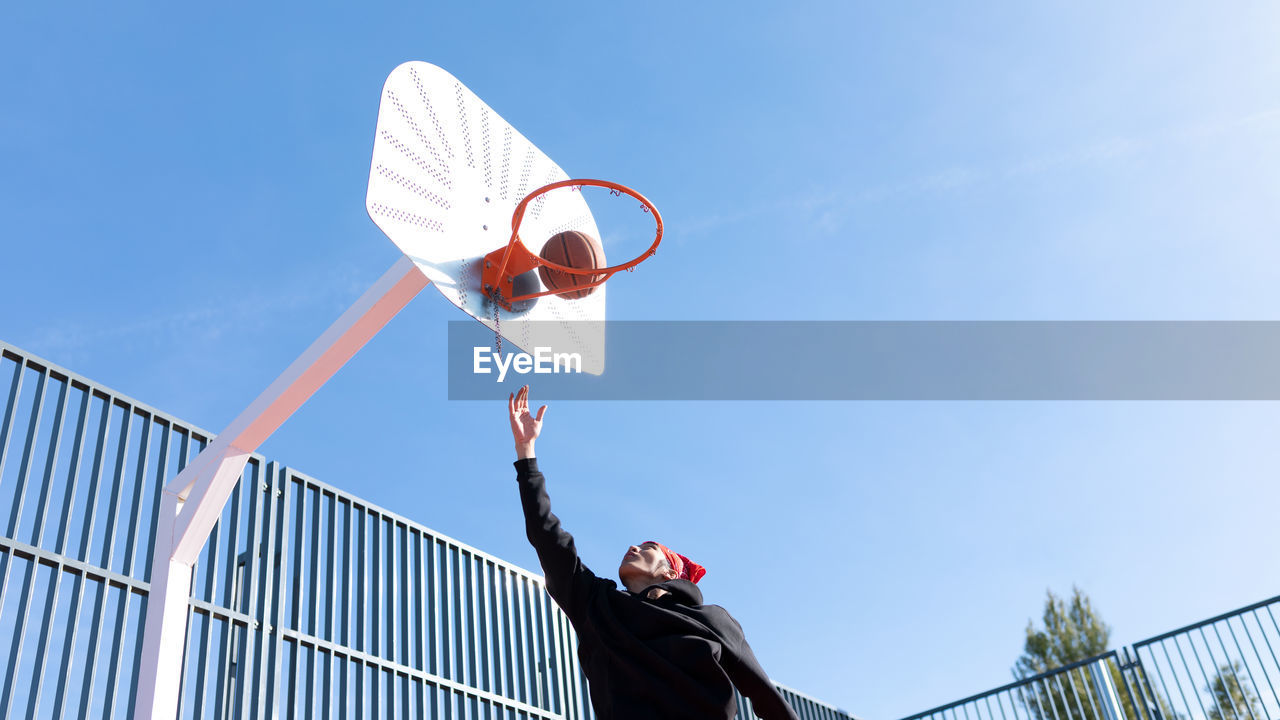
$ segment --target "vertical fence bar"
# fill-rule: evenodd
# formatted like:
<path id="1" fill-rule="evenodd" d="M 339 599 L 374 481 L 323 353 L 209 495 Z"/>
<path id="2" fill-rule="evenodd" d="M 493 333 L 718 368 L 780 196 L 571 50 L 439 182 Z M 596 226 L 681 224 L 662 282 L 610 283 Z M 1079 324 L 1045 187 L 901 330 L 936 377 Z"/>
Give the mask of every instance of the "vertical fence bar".
<path id="1" fill-rule="evenodd" d="M 441 675 L 452 680 L 457 680 L 454 645 L 456 636 L 456 627 L 448 619 L 457 617 L 454 602 L 455 593 L 453 579 L 455 571 L 451 546 L 440 543 L 436 545 L 440 554 L 439 563 L 440 573 L 440 603 L 439 607 L 441 642 Z"/>
<path id="2" fill-rule="evenodd" d="M 340 581 L 337 571 L 338 518 L 339 498 L 335 492 L 326 494 L 328 500 L 326 520 L 327 535 L 325 539 L 325 559 L 326 589 L 324 596 L 325 605 L 322 636 L 326 639 L 336 642 L 335 624 L 336 605 L 338 601 L 338 588 Z"/>
<path id="3" fill-rule="evenodd" d="M 124 490 L 123 480 L 129 453 L 128 448 L 132 432 L 132 422 L 133 410 L 130 405 L 117 401 L 123 416 L 116 452 L 112 481 L 112 487 L 104 534 L 101 567 L 111 568 L 113 564 L 115 540 L 122 494 Z"/>
<path id="4" fill-rule="evenodd" d="M 119 503 L 120 483 L 124 468 L 131 425 L 131 409 L 127 404 L 119 403 L 122 409 L 123 419 L 121 423 L 106 526 L 104 531 L 102 559 L 99 564 L 105 569 L 111 566 L 115 519 Z M 104 577 L 101 590 L 96 597 L 89 641 L 89 658 L 97 659 L 106 603 L 110 588 Z M 90 671 L 86 674 L 81 701 L 81 716 L 86 718 L 91 700 L 94 681 L 92 659 L 86 668 Z M 109 398 L 103 413 L 109 415 L 116 404 Z M 91 535 L 87 533 L 83 541 L 86 547 L 91 544 Z M 91 515 L 96 506 L 91 503 L 88 507 Z"/>
<path id="5" fill-rule="evenodd" d="M 229 520 L 225 542 L 208 545 L 209 563 L 215 567 L 218 563 L 219 550 L 223 544 L 227 544 L 226 558 L 223 562 L 224 571 L 221 576 L 224 580 L 222 584 L 224 596 L 222 603 L 218 603 L 217 584 L 212 585 L 209 590 L 210 602 L 233 608 L 233 579 L 236 573 L 235 544 L 238 537 L 238 524 L 240 501 L 243 483 L 237 483 L 227 508 L 231 510 L 229 515 L 225 513 L 215 525 L 215 529 L 222 526 L 224 520 Z M 227 710 L 227 693 L 230 683 L 229 672 L 233 665 L 232 661 L 234 622 L 228 618 L 225 629 L 219 636 L 219 648 L 216 656 L 222 659 L 215 667 L 216 675 L 214 709 L 214 717 L 219 720 L 225 717 Z"/>
<path id="6" fill-rule="evenodd" d="M 167 477 L 169 446 L 170 439 L 173 429 L 170 423 L 161 421 L 156 424 L 160 429 L 160 446 L 155 472 L 155 477 L 150 516 L 145 526 L 149 529 L 143 549 L 144 564 L 143 569 L 143 578 L 149 581 L 152 558 L 152 553 L 145 550 L 154 543 L 161 505 L 162 490 Z M 135 663 L 131 673 L 134 682 L 130 682 L 130 688 L 127 708 L 136 708 L 138 663 L 143 653 L 144 633 L 140 631 L 136 635 L 134 647 Z M 126 574 L 134 574 L 134 553 L 137 546 L 135 533 L 131 530 L 129 556 Z M 140 617 L 145 625 L 146 609 L 146 600 L 142 598 L 140 608 Z M 140 476 L 138 481 L 140 486 L 144 484 L 144 477 Z M 139 501 L 136 513 L 141 514 L 141 502 Z M 189 646 L 191 635 L 188 627 L 187 643 Z M 181 692 L 179 692 L 179 703 L 181 703 Z M 188 612 L 189 619 L 193 613 Z"/>
<path id="7" fill-rule="evenodd" d="M 1251 690 L 1256 696 L 1258 688 L 1254 679 L 1252 673 L 1231 627 L 1229 619 L 1224 621 L 1235 643 L 1240 660 L 1249 677 Z M 1242 687 L 1240 679 L 1234 663 L 1231 659 L 1229 651 L 1222 638 L 1216 622 L 1213 626 L 1215 636 L 1227 657 L 1227 664 L 1238 687 Z M 1252 703 L 1248 702 L 1248 695 L 1245 694 L 1245 704 L 1251 720 L 1260 720 L 1253 715 Z"/>
<path id="8" fill-rule="evenodd" d="M 424 550 L 426 543 L 424 534 L 415 529 L 411 529 L 410 539 L 414 549 L 413 570 L 414 603 L 412 611 L 416 621 L 413 637 L 414 641 L 415 665 L 417 669 L 429 672 L 427 625 L 428 621 L 425 601 L 426 589 L 424 578 L 424 571 L 427 560 Z M 425 682 L 415 681 L 413 685 L 416 712 L 419 718 L 425 718 Z"/>
<path id="9" fill-rule="evenodd" d="M 411 532 L 407 524 L 398 525 L 397 532 L 397 545 L 401 548 L 400 555 L 400 566 L 397 574 L 401 578 L 399 606 L 402 614 L 401 623 L 401 631 L 398 643 L 400 648 L 399 662 L 408 666 L 413 667 L 412 648 L 410 641 L 412 620 L 411 603 L 410 599 L 412 583 L 410 569 L 411 543 L 410 545 Z M 405 703 L 407 713 L 407 695 Z"/>
<path id="10" fill-rule="evenodd" d="M 39 546 L 47 511 L 62 433 L 62 428 L 67 402 L 70 381 L 61 384 L 55 417 L 52 427 L 49 448 L 45 463 L 42 486 L 33 536 L 33 545 Z M 43 678 L 51 624 L 47 619 L 55 612 L 61 577 L 61 566 L 53 568 L 49 589 L 45 598 L 46 620 L 41 625 L 35 660 L 36 667 L 28 693 L 27 705 L 33 716 L 38 707 L 41 682 Z M 20 659 L 19 655 L 10 655 L 15 670 Z M 12 677 L 15 673 L 11 671 L 8 675 Z M 3 705 L 9 707 L 7 700 Z"/>
<path id="11" fill-rule="evenodd" d="M 289 717 L 292 717 L 292 687 L 282 687 L 286 649 L 285 627 L 287 622 L 284 613 L 283 604 L 289 589 L 289 574 L 295 568 L 287 563 L 290 548 L 292 508 L 294 494 L 290 474 L 287 468 L 280 467 L 275 474 L 280 507 L 280 524 L 276 534 L 275 556 L 279 559 L 274 579 L 276 600 L 272 612 L 272 621 L 275 633 L 272 666 L 272 680 L 268 683 L 272 708 L 284 705 Z"/>
<path id="12" fill-rule="evenodd" d="M 535 634 L 535 630 L 532 625 L 531 606 L 533 601 L 531 597 L 531 584 L 526 576 L 520 576 L 521 597 L 520 614 L 522 639 L 524 643 L 524 651 L 521 658 L 525 669 L 526 683 L 529 689 L 529 703 L 537 707 L 542 707 L 542 698 L 540 692 L 540 683 L 541 671 L 538 662 Z"/>
<path id="13" fill-rule="evenodd" d="M 493 671 L 492 691 L 505 697 L 510 695 L 505 679 L 504 649 L 505 645 L 505 626 L 502 620 L 502 606 L 505 596 L 503 586 L 506 570 L 493 563 L 488 579 L 491 601 L 488 607 L 488 612 L 490 619 Z"/>
<path id="14" fill-rule="evenodd" d="M 464 601 L 462 610 L 465 617 L 465 635 L 466 677 L 465 682 L 472 685 L 478 685 L 479 667 L 478 658 L 479 646 L 477 640 L 479 630 L 476 618 L 476 569 L 477 561 L 474 554 L 460 549 L 459 555 L 465 570 L 463 590 L 464 590 Z"/>
<path id="15" fill-rule="evenodd" d="M 398 562 L 397 522 L 393 519 L 387 518 L 380 525 L 380 534 L 385 534 L 386 558 L 386 595 L 383 605 L 386 618 L 386 644 L 383 656 L 394 661 L 398 656 L 399 649 L 397 645 L 398 629 L 398 613 L 396 607 L 398 595 L 398 584 L 395 570 Z"/>
<path id="16" fill-rule="evenodd" d="M 1251 647 L 1262 669 L 1274 702 L 1280 707 L 1280 698 L 1277 694 L 1265 662 L 1259 651 L 1250 631 L 1242 616 L 1242 624 L 1244 628 Z M 1256 609 L 1252 609 L 1250 614 L 1255 620 L 1271 654 L 1274 663 L 1280 668 L 1280 662 L 1276 661 L 1275 655 L 1267 639 Z"/>
<path id="17" fill-rule="evenodd" d="M 15 669 L 20 661 L 29 618 L 30 607 L 35 588 L 38 564 L 33 558 L 30 562 L 24 564 L 23 587 L 17 611 L 20 620 L 16 625 L 16 631 L 11 643 L 9 656 L 13 665 L 10 671 L 4 673 L 3 690 L 0 694 L 0 715 L 10 718 L 14 682 L 16 675 Z M 5 556 L 10 554 L 7 550 Z"/>
<path id="18" fill-rule="evenodd" d="M 1093 688 L 1086 673 L 1088 667 L 1076 667 L 1076 670 L 1069 670 L 1066 677 L 1071 686 L 1071 692 L 1075 692 L 1075 707 L 1080 713 L 1080 717 L 1091 717 L 1095 719 L 1102 716 L 1098 710 L 1097 701 L 1093 701 Z M 1080 688 L 1076 686 L 1075 678 L 1081 679 L 1079 685 L 1084 688 L 1084 693 L 1080 692 Z M 1089 712 L 1084 711 L 1085 706 L 1089 706 Z M 1093 665 L 1098 665 L 1095 661 Z"/>
<path id="19" fill-rule="evenodd" d="M 474 552 L 463 549 L 460 553 L 466 569 L 465 582 L 465 594 L 466 600 L 464 610 L 466 617 L 466 626 L 467 684 L 479 688 L 480 665 L 483 661 L 481 654 L 482 647 L 479 641 L 480 632 L 476 606 L 478 577 L 480 560 Z M 473 696 L 469 698 L 473 716 L 480 711 L 480 700 L 478 696 Z"/>
<path id="20" fill-rule="evenodd" d="M 111 398 L 102 397 L 103 405 L 96 441 L 93 464 L 90 475 L 90 485 L 88 490 L 82 527 L 82 535 L 77 558 L 87 562 L 91 561 L 89 554 L 97 514 L 95 510 L 105 462 L 107 440 L 110 429 L 111 410 L 113 405 Z"/>
<path id="21" fill-rule="evenodd" d="M 320 564 L 320 524 L 323 495 L 317 488 L 303 486 L 307 495 L 315 499 L 310 503 L 309 542 L 309 576 L 300 584 L 308 587 L 305 605 L 306 622 L 297 629 L 318 636 L 319 601 L 320 595 L 315 585 L 320 579 L 319 572 Z M 313 647 L 307 654 L 304 706 L 304 717 L 314 717 L 314 694 L 318 651 Z"/>
<path id="22" fill-rule="evenodd" d="M 66 632 L 64 636 L 62 657 L 56 691 L 56 698 L 51 717 L 55 720 L 61 720 L 67 703 L 68 680 L 72 672 L 76 655 L 74 652 L 80 620 L 79 616 L 85 582 L 83 575 L 77 574 L 75 578 L 74 590 L 68 616 Z"/>
<path id="23" fill-rule="evenodd" d="M 61 556 L 67 549 L 70 531 L 70 523 L 76 502 L 76 492 L 84 444 L 88 431 L 88 415 L 93 394 L 90 388 L 84 388 L 76 426 L 76 442 L 72 448 L 72 457 L 67 470 L 67 502 L 64 503 L 58 530 L 58 542 L 54 548 Z M 67 631 L 63 636 L 63 649 L 52 717 L 56 720 L 60 720 L 67 705 L 68 678 L 73 668 L 80 606 L 84 595 L 84 578 L 77 573 L 68 614 Z M 0 455 L 3 455 L 4 440 L 0 437 Z M 0 459 L 0 471 L 3 471 L 3 459 Z M 23 368 L 19 362 L 18 369 Z"/>
<path id="24" fill-rule="evenodd" d="M 1203 631 L 1203 625 L 1198 630 L 1202 641 L 1209 656 L 1211 665 L 1215 675 L 1224 690 L 1229 689 L 1229 684 L 1223 676 L 1221 672 L 1221 668 L 1218 664 L 1213 654 L 1212 649 Z M 1191 648 L 1197 664 L 1204 677 L 1206 685 L 1205 690 L 1212 694 L 1213 681 L 1208 677 L 1203 660 L 1201 659 L 1193 637 L 1188 636 L 1188 643 Z"/>
<path id="25" fill-rule="evenodd" d="M 24 379 L 25 359 L 17 356 L 12 377 L 10 381 L 6 409 L 0 427 L 0 477 L 2 477 L 5 464 L 8 454 L 8 444 L 18 407 L 18 400 Z M 0 356 L 1 357 L 8 357 L 7 353 Z"/>
<path id="26" fill-rule="evenodd" d="M 534 678 L 534 669 L 529 665 L 528 652 L 528 644 L 529 640 L 524 623 L 525 587 L 523 574 L 513 571 L 508 574 L 506 606 L 508 631 L 506 639 L 508 647 L 508 667 L 512 681 L 508 689 L 510 696 L 532 705 L 536 705 Z"/>
<path id="27" fill-rule="evenodd" d="M 345 538 L 342 551 L 342 569 L 344 601 L 342 607 L 340 627 L 341 641 L 343 645 L 351 645 L 352 594 L 353 582 L 351 557 L 352 556 L 354 509 L 350 501 L 344 503 L 343 521 Z M 340 717 L 345 720 L 348 703 L 348 686 L 351 663 L 350 659 L 344 659 L 340 667 L 340 676 L 339 697 Z"/>
<path id="28" fill-rule="evenodd" d="M 543 605 L 549 600 L 543 587 L 537 583 L 531 583 L 533 590 L 533 601 L 531 609 L 534 619 L 535 637 L 534 645 L 537 659 L 535 667 L 539 668 L 539 693 L 541 700 L 540 707 L 550 710 L 554 709 L 552 686 L 552 666 L 549 648 L 547 614 Z"/>
<path id="29" fill-rule="evenodd" d="M 76 431 L 70 460 L 67 471 L 67 492 L 60 516 L 54 552 L 61 555 L 66 553 L 74 507 L 85 440 L 87 436 L 90 405 L 92 398 L 92 391 L 86 387 L 81 397 L 80 408 L 77 414 Z"/>
<path id="30" fill-rule="evenodd" d="M 527 700 L 523 683 L 524 675 L 519 661 L 522 646 L 518 628 L 518 580 L 514 572 L 508 571 L 504 573 L 502 609 L 505 633 L 504 642 L 504 663 L 506 671 L 506 696 L 523 702 Z"/>
<path id="31" fill-rule="evenodd" d="M 291 487 L 296 487 L 297 507 L 296 513 L 297 521 L 290 539 L 293 548 L 291 567 L 291 592 L 292 600 L 289 627 L 295 631 L 301 632 L 303 628 L 302 613 L 303 554 L 309 494 L 306 482 L 297 476 L 290 476 L 289 483 Z M 289 686 L 286 692 L 290 716 L 295 716 L 301 682 L 299 673 L 303 660 L 303 647 L 300 641 L 295 641 L 293 645 L 292 661 Z M 304 709 L 308 706 L 304 698 Z"/>
<path id="32" fill-rule="evenodd" d="M 35 523 L 32 533 L 32 545 L 40 547 L 53 487 L 53 479 L 56 468 L 62 437 L 62 431 L 70 386 L 69 380 L 60 383 L 55 415 L 50 432 L 50 439 L 45 461 L 41 489 L 37 506 Z"/>
<path id="33" fill-rule="evenodd" d="M 48 651 L 54 624 L 52 620 L 56 613 L 59 594 L 64 577 L 61 565 L 52 567 L 50 574 L 50 582 L 44 602 L 45 620 L 41 623 L 31 682 L 28 689 L 26 706 L 28 714 L 33 717 L 39 717 L 39 707 L 42 687 L 46 672 Z M 11 673 L 17 670 L 16 664 Z"/>
<path id="34" fill-rule="evenodd" d="M 491 638 L 490 616 L 488 609 L 493 601 L 490 592 L 489 579 L 492 563 L 483 558 L 477 557 L 476 578 L 478 614 L 477 623 L 479 630 L 477 640 L 478 645 L 477 652 L 480 658 L 480 671 L 476 685 L 487 691 L 493 691 L 492 672 L 493 656 Z"/>
<path id="35" fill-rule="evenodd" d="M 376 657 L 382 654 L 383 619 L 382 614 L 384 599 L 382 589 L 383 578 L 382 541 L 383 530 L 381 515 L 374 510 L 366 509 L 371 527 L 371 553 L 369 561 L 370 576 L 370 596 L 369 608 L 370 628 L 368 636 L 369 642 L 369 652 Z M 374 680 L 371 687 L 375 690 L 381 684 L 375 669 Z M 375 704 L 374 717 L 378 717 Z"/>
<path id="36" fill-rule="evenodd" d="M 42 415 L 48 375 L 45 370 L 37 370 L 37 384 L 16 482 L 13 500 L 6 530 L 6 537 L 16 538 L 26 494 L 26 489 L 31 469 L 31 463 L 38 437 L 38 432 Z M 0 593 L 0 606 L 2 606 L 4 596 Z"/>
<path id="37" fill-rule="evenodd" d="M 13 501 L 6 529 L 6 537 L 16 538 L 27 481 L 31 467 L 31 459 L 38 434 L 47 376 L 45 372 L 37 371 L 37 384 L 20 463 Z M 0 552 L 0 610 L 4 607 L 9 585 L 10 574 L 14 559 L 9 552 Z M 12 673 L 7 673 L 4 684 L 4 689 L 0 696 L 0 709 L 4 709 L 6 716 L 13 680 Z M 20 648 L 21 632 L 11 645 L 11 657 L 17 659 L 12 648 Z M 24 577 L 23 598 L 31 580 L 29 571 Z M 19 370 L 23 366 L 20 361 Z"/>
<path id="38" fill-rule="evenodd" d="M 356 611 L 355 615 L 356 631 L 356 640 L 353 647 L 362 651 L 367 651 L 365 613 L 367 593 L 366 580 L 366 571 L 368 547 L 366 531 L 366 513 L 363 505 L 352 503 L 352 513 L 356 514 L 356 538 L 357 542 L 356 561 L 356 572 L 357 582 L 355 599 Z M 362 663 L 356 663 L 354 667 L 354 696 L 357 718 L 364 718 L 364 686 L 366 669 Z"/>
<path id="39" fill-rule="evenodd" d="M 252 704 L 256 697 L 252 681 L 257 667 L 260 630 L 258 597 L 259 574 L 262 560 L 262 532 L 265 525 L 264 519 L 268 510 L 265 505 L 267 486 L 263 479 L 263 468 L 256 458 L 251 458 L 245 465 L 239 485 L 244 486 L 245 490 L 242 497 L 247 499 L 249 507 L 246 547 L 243 554 L 242 585 L 235 603 L 244 605 L 243 612 L 251 618 L 245 626 L 241 652 L 242 660 L 237 667 L 240 702 L 237 716 L 241 718 L 252 717 Z"/>
<path id="40" fill-rule="evenodd" d="M 334 624 L 338 579 L 336 572 L 336 542 L 337 532 L 336 528 L 337 518 L 338 498 L 335 494 L 328 494 L 327 517 L 327 536 L 325 542 L 325 569 L 326 587 L 324 608 L 323 633 L 316 633 L 331 641 L 337 641 Z M 331 653 L 326 653 L 325 673 L 322 693 L 322 697 L 329 698 L 333 696 L 333 686 L 336 680 L 339 662 L 338 658 Z"/>
<path id="41" fill-rule="evenodd" d="M 138 534 L 142 523 L 143 497 L 146 485 L 152 427 L 152 416 L 148 413 L 142 415 L 142 426 L 134 481 L 133 508 L 125 538 L 126 543 L 123 574 L 133 575 L 135 568 L 135 556 L 138 546 Z"/>
<path id="42" fill-rule="evenodd" d="M 159 519 L 159 514 L 164 486 L 169 478 L 168 468 L 171 436 L 177 432 L 172 423 L 165 421 L 162 425 L 165 429 L 162 435 L 162 441 L 152 494 L 151 514 L 149 518 L 148 545 L 143 548 L 144 568 L 142 578 L 150 582 L 153 558 L 148 550 L 155 541 Z M 180 439 L 180 457 L 185 458 L 188 437 L 187 433 L 179 433 Z"/>
<path id="43" fill-rule="evenodd" d="M 130 517 L 130 523 L 126 532 L 126 555 L 124 559 L 124 574 L 130 574 L 133 569 L 133 560 L 134 540 L 139 524 L 139 516 L 142 505 L 142 496 L 148 465 L 148 456 L 151 428 L 151 414 L 142 414 L 142 425 L 139 440 L 139 447 L 134 480 L 134 511 Z M 117 607 L 117 619 L 114 631 L 111 654 L 112 662 L 109 670 L 107 682 L 107 699 L 105 703 L 108 717 L 114 716 L 116 695 L 123 659 L 124 630 L 127 622 L 132 593 L 126 590 L 121 593 L 121 597 Z M 116 495 L 123 495 L 123 470 L 125 463 L 120 462 L 121 473 L 117 480 L 118 488 Z M 125 423 L 132 425 L 131 420 L 135 414 L 131 406 Z"/>
<path id="44" fill-rule="evenodd" d="M 423 555 L 427 564 L 424 591 L 427 607 L 427 636 L 428 671 L 434 674 L 441 674 L 440 625 L 438 619 L 440 604 L 438 595 L 440 568 L 435 539 L 430 534 L 424 534 L 423 539 L 424 544 Z"/>
<path id="45" fill-rule="evenodd" d="M 306 605 L 307 619 L 305 626 L 305 631 L 314 635 L 320 635 L 318 624 L 320 594 L 313 585 L 320 581 L 320 526 L 323 495 L 317 488 L 309 488 L 309 494 L 315 498 L 310 506 L 309 539 L 309 572 L 310 586 Z"/>
<path id="46" fill-rule="evenodd" d="M 1165 656 L 1166 665 L 1169 669 L 1172 676 L 1180 698 L 1186 711 L 1190 713 L 1192 709 L 1187 698 L 1176 668 L 1173 663 L 1166 641 L 1162 640 L 1158 643 Z M 1164 680 L 1164 673 L 1157 667 L 1157 671 L 1160 677 L 1162 688 L 1167 696 L 1169 696 L 1168 688 Z"/>
<path id="47" fill-rule="evenodd" d="M 264 465 L 258 463 L 255 482 L 259 489 L 258 495 L 261 506 L 260 534 L 253 546 L 254 578 L 250 588 L 253 595 L 251 617 L 257 618 L 256 639 L 251 671 L 247 673 L 251 712 L 247 717 L 262 719 L 266 714 L 268 670 L 271 666 L 274 649 L 272 616 L 275 530 L 277 504 L 275 500 L 275 477 L 277 469 L 275 462 L 269 462 Z"/>

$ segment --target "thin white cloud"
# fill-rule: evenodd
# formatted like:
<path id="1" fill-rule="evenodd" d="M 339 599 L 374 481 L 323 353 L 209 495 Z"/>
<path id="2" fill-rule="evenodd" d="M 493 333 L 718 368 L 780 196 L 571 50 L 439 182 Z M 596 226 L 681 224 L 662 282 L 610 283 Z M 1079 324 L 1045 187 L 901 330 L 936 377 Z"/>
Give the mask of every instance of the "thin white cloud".
<path id="1" fill-rule="evenodd" d="M 714 212 L 682 223 L 681 232 L 687 234 L 702 234 L 740 223 L 762 215 L 796 210 L 808 217 L 813 227 L 829 232 L 837 231 L 853 208 L 884 202 L 897 197 L 951 192 L 993 181 L 1021 179 L 1091 166 L 1100 166 L 1181 145 L 1243 131 L 1268 131 L 1280 128 L 1280 107 L 1255 112 L 1242 117 L 1184 126 L 1144 137 L 1111 137 L 1080 146 L 1031 155 L 999 167 L 959 166 L 946 167 L 897 182 L 837 190 L 828 189 L 790 197 L 770 204 L 755 205 L 737 212 Z"/>
<path id="2" fill-rule="evenodd" d="M 329 304 L 340 310 L 375 280 L 371 278 L 362 288 L 350 272 L 335 271 L 322 279 L 301 275 L 286 285 L 278 285 L 274 291 L 242 291 L 229 299 L 213 299 L 183 307 L 156 305 L 146 312 L 121 313 L 114 309 L 105 316 L 126 318 L 121 323 L 101 320 L 77 320 L 39 329 L 19 343 L 50 354 L 70 354 L 80 350 L 114 344 L 128 344 L 136 346 L 197 346 L 214 344 L 231 335 L 242 335 L 245 328 L 258 332 L 278 327 L 281 316 L 294 316 L 299 309 Z"/>

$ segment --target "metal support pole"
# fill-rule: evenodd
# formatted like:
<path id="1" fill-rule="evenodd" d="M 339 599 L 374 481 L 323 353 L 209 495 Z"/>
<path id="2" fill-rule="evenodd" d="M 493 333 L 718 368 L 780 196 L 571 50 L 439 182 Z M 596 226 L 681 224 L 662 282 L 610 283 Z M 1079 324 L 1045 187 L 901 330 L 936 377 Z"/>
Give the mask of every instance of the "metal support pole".
<path id="1" fill-rule="evenodd" d="M 193 567 L 170 559 L 172 532 L 183 503 L 176 495 L 164 492 L 160 505 L 147 606 L 143 647 L 134 712 L 137 717 L 162 717 L 163 708 L 173 708 L 171 715 L 176 714 L 181 677 L 189 595 Z"/>
<path id="2" fill-rule="evenodd" d="M 192 569 L 252 453 L 390 320 L 430 282 L 409 258 L 402 257 L 296 360 L 163 490 L 154 549 L 134 716 L 142 720 L 169 720 L 177 716 Z"/>
<path id="3" fill-rule="evenodd" d="M 1097 689 L 1099 697 L 1099 704 L 1104 716 L 1104 720 L 1125 720 L 1126 716 L 1115 688 L 1108 668 L 1106 664 L 1106 657 L 1090 664 L 1089 668 L 1094 684 Z"/>

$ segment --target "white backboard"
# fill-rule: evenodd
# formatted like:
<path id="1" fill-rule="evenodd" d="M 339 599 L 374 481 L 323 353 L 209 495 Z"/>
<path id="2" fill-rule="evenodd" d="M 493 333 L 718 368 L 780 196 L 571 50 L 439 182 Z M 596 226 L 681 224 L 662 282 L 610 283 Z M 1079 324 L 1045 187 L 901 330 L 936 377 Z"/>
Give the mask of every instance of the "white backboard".
<path id="1" fill-rule="evenodd" d="M 490 328 L 500 327 L 502 337 L 529 353 L 542 346 L 558 353 L 580 353 L 584 372 L 599 374 L 604 370 L 604 334 L 605 286 L 600 286 L 589 297 L 570 301 L 556 296 L 541 297 L 533 308 L 520 314 L 501 309 L 480 290 L 481 257 L 509 242 L 514 207 L 534 189 L 570 176 L 446 70 L 424 62 L 408 62 L 394 69 L 384 85 L 377 123 L 366 204 L 370 217 L 448 300 Z M 548 237 L 566 230 L 581 230 L 599 239 L 600 233 L 581 192 L 562 188 L 539 197 L 529 206 L 519 234 L 535 255 Z"/>

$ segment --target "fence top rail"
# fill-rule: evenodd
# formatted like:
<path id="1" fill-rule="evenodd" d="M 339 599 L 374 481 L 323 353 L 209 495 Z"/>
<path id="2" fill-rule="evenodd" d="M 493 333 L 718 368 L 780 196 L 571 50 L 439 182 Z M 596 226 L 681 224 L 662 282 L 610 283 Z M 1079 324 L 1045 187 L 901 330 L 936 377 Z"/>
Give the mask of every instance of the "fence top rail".
<path id="1" fill-rule="evenodd" d="M 23 367 L 29 367 L 58 376 L 116 404 L 163 421 L 176 431 L 188 433 L 194 438 L 212 441 L 216 435 L 181 419 L 168 414 L 0 339 L 0 357 L 8 358 Z M 283 468 L 286 479 L 296 479 L 305 485 L 333 495 L 361 509 L 430 536 L 434 540 L 494 564 L 532 581 L 541 587 L 544 583 L 543 576 L 485 552 L 333 486 L 322 482 L 285 464 L 276 462 L 277 468 Z M 265 468 L 269 461 L 265 456 L 255 452 L 249 461 Z"/>
<path id="2" fill-rule="evenodd" d="M 1178 628 L 1138 642 L 1132 643 L 1132 647 L 1135 651 L 1141 647 L 1165 640 L 1177 635 L 1219 622 L 1274 603 L 1280 602 L 1280 596 L 1276 596 L 1228 612 Z"/>
<path id="3" fill-rule="evenodd" d="M 828 702 L 821 700 L 810 695 L 778 682 L 770 677 L 770 682 L 775 685 L 779 689 L 792 694 L 798 697 L 834 711 L 853 720 L 861 720 L 863 719 L 835 706 Z"/>
<path id="4" fill-rule="evenodd" d="M 1100 661 L 1117 658 L 1117 650 L 1111 650 L 1104 653 L 1067 664 L 1033 676 L 1026 677 L 993 689 L 902 718 L 901 720 L 915 720 L 944 712 L 962 705 L 996 695 L 1034 682 L 1052 677 Z"/>
<path id="5" fill-rule="evenodd" d="M 112 389 L 4 341 L 0 339 L 0 356 L 12 360 L 22 366 L 46 372 L 74 386 L 79 386 L 94 395 L 109 400 L 115 405 L 128 408 L 166 423 L 175 428 L 189 433 L 192 437 L 211 441 L 216 435 L 204 429 L 166 413 L 136 399 Z"/>

